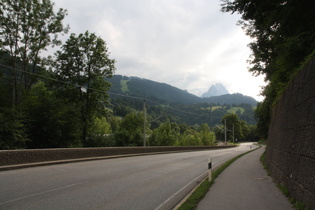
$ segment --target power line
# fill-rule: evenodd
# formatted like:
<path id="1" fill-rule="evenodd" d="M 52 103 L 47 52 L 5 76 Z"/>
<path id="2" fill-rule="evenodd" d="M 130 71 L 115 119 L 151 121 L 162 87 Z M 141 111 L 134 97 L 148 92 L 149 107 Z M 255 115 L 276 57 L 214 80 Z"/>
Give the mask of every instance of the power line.
<path id="1" fill-rule="evenodd" d="M 152 103 L 163 107 L 165 105 L 143 97 L 132 96 L 116 93 L 111 92 L 109 91 L 105 91 L 89 87 L 89 88 L 76 84 L 69 82 L 64 81 L 49 77 L 37 74 L 33 72 L 29 72 L 24 70 L 11 67 L 0 63 L 0 66 L 3 67 L 8 68 L 8 69 L 17 71 L 35 76 L 36 76 L 43 79 L 50 80 L 55 82 L 62 83 L 66 85 L 71 85 L 75 87 L 87 89 L 100 92 L 102 93 L 124 97 L 129 98 L 140 100 L 144 100 L 148 101 Z M 204 115 L 198 114 L 195 113 L 182 110 L 172 107 L 167 107 L 167 108 L 180 112 L 187 114 L 204 117 Z M 219 117 L 211 117 L 214 118 L 218 118 L 222 119 Z"/>
<path id="2" fill-rule="evenodd" d="M 124 94 L 120 94 L 107 91 L 108 92 L 97 89 L 89 87 L 89 88 L 76 84 L 72 83 L 68 81 L 68 82 L 60 80 L 54 78 L 48 77 L 31 72 L 30 72 L 23 70 L 15 68 L 5 65 L 4 65 L 0 63 L 0 66 L 7 68 L 11 70 L 15 70 L 21 72 L 35 76 L 37 76 L 37 77 L 49 80 L 61 83 L 68 85 L 71 85 L 76 87 L 83 88 L 100 92 L 107 93 L 114 95 L 116 95 L 131 98 L 135 99 L 139 99 L 144 100 L 145 98 L 138 97 L 125 95 Z"/>

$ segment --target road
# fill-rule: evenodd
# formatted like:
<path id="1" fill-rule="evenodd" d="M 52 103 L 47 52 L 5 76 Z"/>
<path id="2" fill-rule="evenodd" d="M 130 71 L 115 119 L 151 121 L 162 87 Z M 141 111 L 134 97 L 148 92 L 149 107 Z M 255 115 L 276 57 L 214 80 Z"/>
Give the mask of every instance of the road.
<path id="1" fill-rule="evenodd" d="M 212 157 L 212 165 L 214 167 L 237 155 L 250 150 L 249 144 L 243 144 L 237 148 L 179 153 L 141 156 L 73 163 L 30 168 L 0 172 L 0 209 L 47 209 L 126 209 L 130 210 L 135 209 L 170 209 L 174 206 L 207 175 L 208 159 Z"/>

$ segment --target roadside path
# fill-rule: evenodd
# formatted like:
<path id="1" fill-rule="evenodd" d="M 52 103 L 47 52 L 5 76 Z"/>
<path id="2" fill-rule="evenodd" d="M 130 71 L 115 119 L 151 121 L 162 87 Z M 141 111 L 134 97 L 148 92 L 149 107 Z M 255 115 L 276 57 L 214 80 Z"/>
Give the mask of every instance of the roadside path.
<path id="1" fill-rule="evenodd" d="M 260 157 L 265 150 L 265 146 L 261 148 L 241 157 L 221 173 L 202 201 L 198 204 L 197 210 L 207 210 L 211 209 L 216 210 L 266 210 L 286 210 L 293 209 L 287 198 L 282 193 L 275 185 L 270 176 L 268 176 L 260 161 Z"/>

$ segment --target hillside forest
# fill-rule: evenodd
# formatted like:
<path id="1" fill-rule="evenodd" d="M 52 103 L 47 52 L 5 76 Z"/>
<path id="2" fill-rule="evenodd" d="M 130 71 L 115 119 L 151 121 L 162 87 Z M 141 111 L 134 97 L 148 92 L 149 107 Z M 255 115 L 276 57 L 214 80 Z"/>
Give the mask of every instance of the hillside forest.
<path id="1" fill-rule="evenodd" d="M 235 141 L 257 140 L 253 106 L 248 104 L 212 104 L 207 102 L 190 104 L 180 103 L 163 103 L 149 99 L 134 96 L 130 97 L 114 97 L 109 90 L 111 84 L 106 78 L 112 77 L 115 71 L 115 60 L 111 58 L 106 43 L 103 39 L 88 31 L 77 34 L 71 33 L 65 43 L 61 43 L 60 36 L 69 33 L 69 26 L 63 26 L 63 19 L 67 14 L 67 10 L 61 8 L 57 11 L 51 1 L 17 1 L 3 0 L 0 5 L 0 134 L 0 149 L 78 147 L 131 146 L 142 146 L 145 138 L 146 145 L 159 146 L 214 145 L 219 140 L 225 140 L 224 126 L 227 130 L 226 141 Z M 57 46 L 58 50 L 51 56 L 43 57 L 44 52 L 48 49 Z"/>

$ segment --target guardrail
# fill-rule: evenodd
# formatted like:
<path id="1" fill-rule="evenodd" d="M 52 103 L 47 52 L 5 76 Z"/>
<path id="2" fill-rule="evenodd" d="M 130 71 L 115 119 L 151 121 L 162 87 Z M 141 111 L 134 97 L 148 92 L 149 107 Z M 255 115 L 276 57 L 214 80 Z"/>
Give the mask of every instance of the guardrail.
<path id="1" fill-rule="evenodd" d="M 0 150 L 0 170 L 4 170 L 27 167 L 41 165 L 57 164 L 62 163 L 82 161 L 91 160 L 111 158 L 119 157 L 124 156 L 131 156 L 173 152 L 195 151 L 202 150 L 208 150 L 228 148 L 234 147 L 236 146 L 193 146 L 171 147 L 115 147 L 93 148 L 69 148 L 47 149 L 34 149 L 12 150 Z"/>

